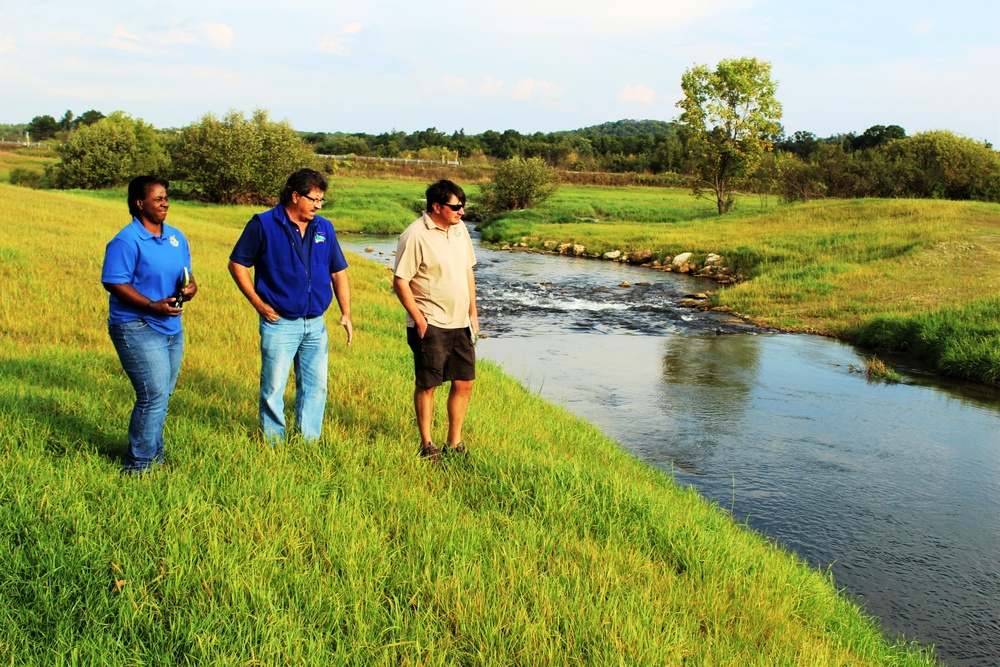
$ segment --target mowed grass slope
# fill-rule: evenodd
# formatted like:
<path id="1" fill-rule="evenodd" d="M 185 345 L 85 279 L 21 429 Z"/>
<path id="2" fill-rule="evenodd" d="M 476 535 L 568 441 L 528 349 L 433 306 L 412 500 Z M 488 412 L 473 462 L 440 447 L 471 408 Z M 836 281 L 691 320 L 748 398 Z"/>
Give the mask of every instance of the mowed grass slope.
<path id="1" fill-rule="evenodd" d="M 616 249 L 628 252 L 648 248 L 663 262 L 682 252 L 693 252 L 697 260 L 712 252 L 724 255 L 726 264 L 745 277 L 739 284 L 721 289 L 715 301 L 764 324 L 792 330 L 824 333 L 877 348 L 902 352 L 927 362 L 946 375 L 1000 384 L 1000 204 L 930 200 L 830 200 L 790 206 L 761 206 L 755 197 L 743 197 L 736 213 L 722 217 L 692 214 L 690 194 L 685 202 L 676 198 L 681 191 L 635 188 L 593 188 L 568 186 L 535 212 L 512 214 L 484 232 L 492 241 L 543 243 L 545 239 L 585 245 L 590 254 Z M 604 213 L 596 220 L 589 219 L 596 210 Z"/>
<path id="2" fill-rule="evenodd" d="M 135 480 L 118 473 L 133 393 L 106 336 L 106 296 L 98 281 L 104 245 L 128 219 L 124 203 L 0 186 L 0 541 L 0 663 L 22 665 L 880 665 L 932 665 L 932 657 L 886 641 L 873 621 L 837 592 L 830 579 L 733 521 L 725 512 L 631 457 L 597 430 L 531 394 L 491 363 L 482 363 L 465 432 L 473 458 L 435 467 L 416 457 L 411 411 L 411 360 L 402 335 L 403 318 L 384 268 L 351 255 L 356 340 L 348 349 L 331 313 L 330 395 L 324 439 L 315 446 L 296 441 L 272 450 L 256 437 L 257 319 L 228 276 L 224 265 L 246 211 L 174 204 L 168 219 L 191 240 L 200 293 L 185 311 L 186 354 L 166 427 L 168 469 Z"/>

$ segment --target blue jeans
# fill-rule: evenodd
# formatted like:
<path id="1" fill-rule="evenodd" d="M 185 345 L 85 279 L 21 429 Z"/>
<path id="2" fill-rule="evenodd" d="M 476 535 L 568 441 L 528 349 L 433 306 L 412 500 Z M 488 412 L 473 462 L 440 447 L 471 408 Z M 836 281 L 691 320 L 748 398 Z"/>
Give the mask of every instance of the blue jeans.
<path id="1" fill-rule="evenodd" d="M 326 404 L 328 368 L 328 335 L 323 316 L 311 318 L 281 319 L 271 323 L 260 317 L 261 355 L 261 368 L 259 410 L 261 426 L 265 439 L 272 443 L 285 438 L 284 394 L 289 372 L 293 365 L 296 379 L 295 426 L 305 439 L 316 440 L 320 438 Z"/>
<path id="2" fill-rule="evenodd" d="M 128 432 L 128 447 L 123 467 L 124 472 L 145 472 L 154 464 L 162 464 L 164 451 L 163 430 L 168 408 L 168 402 L 176 384 L 183 354 L 184 339 L 182 333 L 167 335 L 152 329 L 143 319 L 126 323 L 109 325 L 109 333 L 122 365 L 136 392 L 136 399 L 131 415 Z"/>

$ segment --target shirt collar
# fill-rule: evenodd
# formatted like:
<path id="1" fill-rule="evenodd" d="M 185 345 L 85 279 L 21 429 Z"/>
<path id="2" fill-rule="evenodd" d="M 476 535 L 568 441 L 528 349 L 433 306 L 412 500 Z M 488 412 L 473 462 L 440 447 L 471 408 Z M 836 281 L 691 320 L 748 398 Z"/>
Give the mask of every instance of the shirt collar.
<path id="1" fill-rule="evenodd" d="M 147 229 L 137 217 L 133 216 L 132 222 L 136 225 L 138 235 L 141 240 L 157 239 L 161 238 L 165 239 L 170 237 L 174 230 L 164 222 L 162 225 L 162 237 L 158 237 Z"/>
<path id="2" fill-rule="evenodd" d="M 429 214 L 425 211 L 423 214 L 422 218 L 425 228 L 429 230 L 437 230 L 443 233 L 447 234 L 449 230 L 440 228 L 439 226 L 434 223 Z"/>
<path id="3" fill-rule="evenodd" d="M 292 221 L 284 205 L 279 204 L 277 208 L 280 209 L 280 217 L 284 224 L 295 231 L 299 231 L 298 225 Z M 311 221 L 307 223 L 307 230 L 315 224 L 318 224 L 319 215 L 316 215 Z"/>

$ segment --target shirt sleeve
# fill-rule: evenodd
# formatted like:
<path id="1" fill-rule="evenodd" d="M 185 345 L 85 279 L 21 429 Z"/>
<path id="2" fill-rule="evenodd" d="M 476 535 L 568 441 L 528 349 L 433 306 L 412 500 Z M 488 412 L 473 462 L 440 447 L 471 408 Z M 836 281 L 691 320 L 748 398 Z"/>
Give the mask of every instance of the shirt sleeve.
<path id="1" fill-rule="evenodd" d="M 138 259 L 138 254 L 135 246 L 120 238 L 116 237 L 107 244 L 102 270 L 101 282 L 111 284 L 131 284 L 133 280 L 135 269 Z"/>
<path id="2" fill-rule="evenodd" d="M 397 246 L 396 259 L 394 270 L 394 276 L 398 277 L 407 282 L 411 280 L 416 275 L 419 270 L 419 259 L 415 240 L 416 236 L 408 230 L 400 236 Z"/>
<path id="3" fill-rule="evenodd" d="M 237 241 L 230 256 L 230 260 L 238 264 L 248 267 L 253 266 L 261 255 L 264 244 L 264 231 L 259 216 L 254 215 L 245 227 L 241 235 Z"/>

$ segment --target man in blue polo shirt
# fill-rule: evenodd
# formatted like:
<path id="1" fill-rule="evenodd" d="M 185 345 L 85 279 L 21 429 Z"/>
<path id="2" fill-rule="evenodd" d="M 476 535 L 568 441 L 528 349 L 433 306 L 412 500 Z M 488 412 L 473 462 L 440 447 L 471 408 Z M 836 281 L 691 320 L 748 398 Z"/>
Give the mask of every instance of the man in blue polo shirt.
<path id="1" fill-rule="evenodd" d="M 323 315 L 336 296 L 342 315 L 339 323 L 346 329 L 348 346 L 352 341 L 351 300 L 346 261 L 330 221 L 318 215 L 329 183 L 322 174 L 312 169 L 302 169 L 290 175 L 280 194 L 278 207 L 256 215 L 249 221 L 230 255 L 229 271 L 240 290 L 260 315 L 261 367 L 259 410 L 261 427 L 266 439 L 273 444 L 285 437 L 284 392 L 290 368 L 294 365 L 296 384 L 295 427 L 307 440 L 320 439 L 327 395 L 328 337 Z M 251 280 L 250 267 L 255 269 Z"/>

